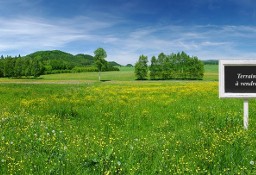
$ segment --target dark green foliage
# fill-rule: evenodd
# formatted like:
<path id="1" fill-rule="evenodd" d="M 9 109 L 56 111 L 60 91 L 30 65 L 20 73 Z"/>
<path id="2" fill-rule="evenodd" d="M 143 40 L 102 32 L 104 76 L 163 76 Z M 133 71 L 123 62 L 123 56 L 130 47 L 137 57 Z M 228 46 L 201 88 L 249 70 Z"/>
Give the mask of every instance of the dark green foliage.
<path id="1" fill-rule="evenodd" d="M 147 79 L 148 69 L 147 63 L 148 61 L 147 56 L 141 55 L 139 58 L 138 62 L 136 62 L 135 67 L 135 73 L 137 80 L 143 80 Z"/>
<path id="2" fill-rule="evenodd" d="M 78 72 L 90 72 L 92 71 L 96 73 L 97 69 L 94 65 L 94 59 L 91 55 L 81 54 L 75 55 L 56 50 L 51 51 L 39 51 L 28 55 L 23 57 L 20 56 L 16 57 L 9 57 L 11 56 L 4 57 L 2 54 L 0 61 L 0 77 L 19 78 L 23 76 L 28 77 L 32 76 L 34 77 L 38 77 L 43 74 L 65 73 Z M 119 71 L 119 69 L 106 62 L 102 67 L 102 71 Z"/>
<path id="3" fill-rule="evenodd" d="M 3 63 L 4 65 L 4 76 L 7 77 L 14 77 L 14 71 L 15 63 L 15 59 L 10 57 L 7 57 L 7 59 L 5 59 Z"/>
<path id="4" fill-rule="evenodd" d="M 108 56 L 107 55 L 106 51 L 102 48 L 99 48 L 95 50 L 94 53 L 95 57 L 94 55 L 94 62 L 98 70 L 98 71 L 102 71 L 103 66 L 106 64 L 106 60 L 104 59 Z"/>
<path id="5" fill-rule="evenodd" d="M 27 56 L 25 57 L 35 58 L 39 58 L 42 62 L 45 69 L 45 74 L 69 72 L 76 72 L 77 68 L 74 67 L 91 67 L 88 69 L 89 68 L 83 68 L 83 72 L 88 70 L 89 72 L 92 70 L 91 68 L 94 64 L 94 57 L 90 55 L 86 54 L 79 54 L 75 55 L 57 50 L 52 50 L 54 51 L 39 51 L 34 53 Z M 108 69 L 101 70 L 104 71 L 114 71 L 117 69 L 114 69 L 110 66 L 108 66 Z M 81 72 L 81 68 L 80 70 L 77 72 Z"/>
<path id="6" fill-rule="evenodd" d="M 158 58 L 157 59 L 154 55 L 151 60 L 150 73 L 150 79 L 155 80 L 159 79 L 163 80 L 172 79 L 202 79 L 204 74 L 204 65 L 202 61 L 201 61 L 196 57 L 191 57 L 184 52 L 168 55 L 166 55 L 163 53 L 159 54 Z"/>
<path id="7" fill-rule="evenodd" d="M 100 76 L 100 72 L 103 72 L 101 71 L 105 68 L 103 67 L 107 67 L 107 61 L 104 59 L 108 56 L 107 55 L 106 51 L 103 48 L 99 48 L 95 50 L 94 53 L 94 62 L 98 70 L 99 74 L 99 81 L 101 80 Z"/>
<path id="8" fill-rule="evenodd" d="M 23 76 L 30 77 L 28 76 L 38 77 L 43 74 L 44 70 L 44 67 L 39 59 L 33 59 L 33 60 L 29 58 L 15 57 L 8 57 L 0 59 L 0 77 L 16 78 L 20 78 Z"/>
<path id="9" fill-rule="evenodd" d="M 58 50 L 54 50 L 52 51 L 39 51 L 31 54 L 27 56 L 33 59 L 37 58 L 37 59 L 41 60 L 47 72 L 48 73 L 49 73 L 54 70 L 71 70 L 76 66 L 82 66 L 91 65 L 92 63 L 91 56 L 92 58 L 92 56 L 80 54 L 74 56 L 74 55 L 64 52 Z"/>
<path id="10" fill-rule="evenodd" d="M 150 78 L 152 79 L 156 79 L 156 78 L 158 75 L 159 70 L 158 61 L 154 55 L 151 60 L 151 66 L 149 67 L 150 73 Z"/>
<path id="11" fill-rule="evenodd" d="M 15 62 L 14 72 L 14 76 L 20 78 L 22 75 L 22 68 L 23 62 L 21 58 L 17 58 Z"/>
<path id="12" fill-rule="evenodd" d="M 44 67 L 42 63 L 39 59 L 33 59 L 31 63 L 32 63 L 31 66 L 31 75 L 34 77 L 38 77 L 43 74 L 44 70 Z"/>

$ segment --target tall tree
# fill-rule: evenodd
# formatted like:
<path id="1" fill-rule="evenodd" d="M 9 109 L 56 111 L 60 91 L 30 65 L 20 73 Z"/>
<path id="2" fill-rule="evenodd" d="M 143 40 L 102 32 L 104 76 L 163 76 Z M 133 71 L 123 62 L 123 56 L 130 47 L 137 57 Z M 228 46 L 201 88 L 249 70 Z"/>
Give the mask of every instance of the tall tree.
<path id="1" fill-rule="evenodd" d="M 4 62 L 5 60 L 1 58 L 0 61 L 0 77 L 4 77 Z"/>
<path id="2" fill-rule="evenodd" d="M 141 55 L 139 58 L 138 62 L 136 62 L 135 67 L 135 74 L 138 80 L 143 80 L 147 78 L 148 71 L 148 67 L 147 64 L 148 60 L 147 56 Z"/>
<path id="3" fill-rule="evenodd" d="M 101 72 L 103 67 L 106 63 L 105 57 L 106 59 L 107 55 L 106 51 L 102 48 L 99 48 L 95 50 L 94 53 L 94 62 L 98 70 L 99 74 L 98 73 L 99 77 L 99 82 L 101 79 Z"/>
<path id="4" fill-rule="evenodd" d="M 14 77 L 14 71 L 15 63 L 15 59 L 11 57 L 7 57 L 5 60 L 4 69 L 4 76 L 6 77 L 10 77 L 8 78 L 13 77 Z"/>
<path id="5" fill-rule="evenodd" d="M 31 75 L 35 77 L 36 78 L 43 74 L 44 70 L 43 64 L 41 62 L 39 58 L 34 58 L 31 63 Z"/>
<path id="6" fill-rule="evenodd" d="M 32 60 L 31 62 L 32 59 L 28 57 L 24 58 L 24 59 L 22 67 L 22 74 L 27 77 L 31 76 L 31 67 L 32 63 L 31 65 Z"/>
<path id="7" fill-rule="evenodd" d="M 151 64 L 149 70 L 150 68 L 150 79 L 154 80 L 157 79 L 158 70 L 158 66 L 157 63 L 158 65 L 157 61 L 158 62 L 155 56 L 154 55 L 151 59 Z"/>
<path id="8" fill-rule="evenodd" d="M 18 78 L 21 78 L 22 74 L 22 68 L 23 62 L 21 58 L 20 57 L 16 59 L 14 70 L 14 76 Z"/>
<path id="9" fill-rule="evenodd" d="M 204 65 L 202 61 L 201 61 L 196 57 L 191 57 L 184 52 L 179 53 L 175 54 L 166 55 L 163 53 L 159 54 L 157 59 L 153 56 L 151 60 L 150 73 L 150 79 L 161 79 L 165 80 L 170 79 L 203 79 L 204 73 Z"/>

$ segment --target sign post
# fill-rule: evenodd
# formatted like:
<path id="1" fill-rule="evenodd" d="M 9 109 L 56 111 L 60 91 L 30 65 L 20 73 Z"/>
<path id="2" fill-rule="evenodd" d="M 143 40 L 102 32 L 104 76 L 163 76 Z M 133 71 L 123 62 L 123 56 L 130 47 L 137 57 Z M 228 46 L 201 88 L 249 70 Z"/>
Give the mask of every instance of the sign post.
<path id="1" fill-rule="evenodd" d="M 248 129 L 248 124 L 249 112 L 248 108 L 249 110 L 249 106 L 248 99 L 244 99 L 244 129 L 248 130 L 246 129 Z"/>
<path id="2" fill-rule="evenodd" d="M 249 114 L 249 99 L 252 98 L 256 98 L 256 60 L 220 60 L 219 63 L 219 97 L 222 98 L 243 98 L 244 100 L 244 128 L 248 130 Z"/>

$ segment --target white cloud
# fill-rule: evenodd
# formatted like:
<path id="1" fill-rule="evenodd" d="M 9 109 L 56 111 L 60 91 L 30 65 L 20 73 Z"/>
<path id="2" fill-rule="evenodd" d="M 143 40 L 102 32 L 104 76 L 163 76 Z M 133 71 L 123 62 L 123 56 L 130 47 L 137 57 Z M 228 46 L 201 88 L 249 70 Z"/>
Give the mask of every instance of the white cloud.
<path id="1" fill-rule="evenodd" d="M 79 17 L 71 19 L 52 19 L 48 20 L 41 18 L 34 18 L 23 17 L 19 18 L 10 19 L 4 18 L 0 18 L 0 22 L 2 25 L 0 29 L 0 38 L 1 42 L 0 47 L 0 52 L 8 53 L 8 50 L 12 51 L 16 50 L 22 53 L 26 53 L 37 50 L 41 50 L 58 48 L 66 46 L 70 43 L 78 41 L 85 42 L 93 42 L 101 39 L 101 37 L 96 34 L 95 31 L 108 27 L 112 25 L 110 22 L 104 21 L 97 21 L 92 19 L 88 17 Z M 101 41 L 106 42 L 115 42 L 115 37 L 108 35 Z"/>
<path id="2" fill-rule="evenodd" d="M 153 55 L 157 56 L 161 52 L 168 53 L 184 51 L 191 55 L 197 56 L 201 59 L 233 59 L 256 58 L 254 50 L 247 50 L 246 47 L 251 47 L 256 45 L 255 36 L 256 28 L 253 26 L 165 26 L 161 27 L 148 27 L 137 29 L 128 33 L 127 37 L 117 40 L 113 47 L 117 49 L 121 53 L 127 53 L 121 55 L 127 58 L 132 58 L 133 64 L 141 54 L 149 55 L 149 60 Z M 114 51 L 116 52 L 118 55 L 118 51 Z"/>
<path id="3" fill-rule="evenodd" d="M 161 52 L 168 54 L 174 52 L 184 51 L 191 55 L 197 56 L 201 59 L 240 58 L 255 58 L 256 55 L 253 48 L 256 44 L 256 26 L 219 26 L 211 25 L 177 26 L 173 25 L 157 26 L 148 26 L 137 28 L 133 27 L 125 28 L 130 21 L 126 21 L 121 19 L 109 16 L 107 19 L 103 19 L 90 17 L 81 16 L 68 19 L 60 18 L 51 18 L 47 19 L 38 17 L 0 18 L 1 27 L 0 30 L 0 54 L 16 55 L 19 54 L 28 54 L 34 51 L 43 50 L 60 49 L 67 52 L 85 53 L 88 50 L 90 55 L 97 47 L 101 47 L 105 48 L 108 54 L 108 59 L 116 61 L 122 64 L 135 63 L 141 54 L 149 56 L 149 60 L 153 55 L 157 56 Z"/>

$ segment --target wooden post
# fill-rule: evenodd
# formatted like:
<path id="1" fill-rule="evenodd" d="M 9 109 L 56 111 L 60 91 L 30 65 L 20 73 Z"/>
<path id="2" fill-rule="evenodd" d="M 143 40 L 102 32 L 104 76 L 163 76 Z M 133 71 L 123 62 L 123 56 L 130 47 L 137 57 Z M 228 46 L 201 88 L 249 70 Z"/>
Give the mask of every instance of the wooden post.
<path id="1" fill-rule="evenodd" d="M 248 130 L 246 129 L 248 129 L 248 124 L 249 112 L 248 108 L 249 110 L 249 106 L 248 99 L 244 99 L 244 122 L 243 120 L 244 124 L 244 129 Z"/>

